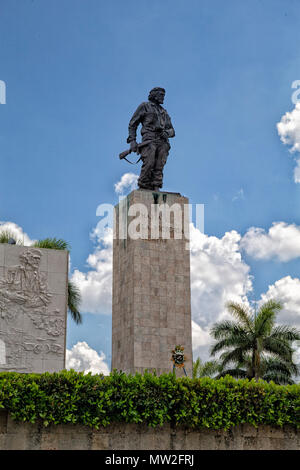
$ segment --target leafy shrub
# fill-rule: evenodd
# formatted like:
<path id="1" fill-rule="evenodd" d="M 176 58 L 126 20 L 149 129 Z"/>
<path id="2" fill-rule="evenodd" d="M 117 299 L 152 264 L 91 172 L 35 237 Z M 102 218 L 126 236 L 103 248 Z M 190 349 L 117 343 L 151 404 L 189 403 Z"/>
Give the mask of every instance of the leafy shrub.
<path id="1" fill-rule="evenodd" d="M 255 425 L 266 424 L 280 426 L 287 424 L 300 428 L 300 385 L 281 386 L 261 381 L 237 380 L 229 376 L 218 380 L 207 378 L 196 379 L 184 378 L 177 378 L 172 374 L 157 376 L 149 373 L 132 375 L 114 372 L 108 376 L 85 374 L 70 370 L 57 373 L 31 374 L 22 374 L 10 372 L 0 372 L 0 408 L 7 410 L 15 421 L 40 422 L 44 425 L 68 423 L 87 425 L 96 428 L 115 422 L 144 423 L 154 427 L 169 422 L 172 426 L 183 425 L 192 428 L 228 429 L 243 422 Z"/>

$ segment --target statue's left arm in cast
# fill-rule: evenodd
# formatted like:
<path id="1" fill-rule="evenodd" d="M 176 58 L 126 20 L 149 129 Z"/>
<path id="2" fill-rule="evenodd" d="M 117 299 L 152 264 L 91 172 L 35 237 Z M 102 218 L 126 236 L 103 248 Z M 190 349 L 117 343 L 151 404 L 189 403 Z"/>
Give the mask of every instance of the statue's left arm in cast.
<path id="1" fill-rule="evenodd" d="M 127 143 L 131 144 L 130 145 L 130 150 L 134 152 L 138 151 L 138 146 L 136 140 L 137 129 L 139 125 L 140 124 L 141 124 L 145 115 L 145 103 L 142 103 L 136 110 L 133 115 L 129 123 L 128 129 L 129 133 L 127 140 Z"/>
<path id="2" fill-rule="evenodd" d="M 170 116 L 166 113 L 166 120 L 165 127 L 162 132 L 162 137 L 167 139 L 169 138 L 173 138 L 175 135 L 175 131 L 172 124 Z"/>

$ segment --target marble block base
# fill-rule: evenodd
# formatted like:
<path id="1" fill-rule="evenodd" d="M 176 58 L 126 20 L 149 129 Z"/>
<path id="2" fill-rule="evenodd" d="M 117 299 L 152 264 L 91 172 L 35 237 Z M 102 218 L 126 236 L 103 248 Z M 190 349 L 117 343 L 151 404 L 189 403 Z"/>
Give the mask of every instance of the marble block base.
<path id="1" fill-rule="evenodd" d="M 186 358 L 185 369 L 190 377 L 192 372 L 191 308 L 190 294 L 190 258 L 188 232 L 188 210 L 184 213 L 184 206 L 188 204 L 188 199 L 177 193 L 154 192 L 146 190 L 135 190 L 115 207 L 115 216 L 113 254 L 113 299 L 112 322 L 112 369 L 122 370 L 127 373 L 144 372 L 146 368 L 151 371 L 155 369 L 157 374 L 173 372 L 172 351 L 177 344 L 183 345 Z M 182 211 L 182 224 L 175 223 L 175 219 L 171 216 L 167 225 L 160 214 L 161 205 L 172 207 L 175 203 L 178 212 Z M 140 238 L 133 239 L 129 235 L 136 227 L 141 231 Z M 167 227 L 171 238 L 166 238 L 161 229 Z M 176 375 L 184 376 L 184 370 L 176 367 Z M 137 227 L 137 218 L 140 217 L 141 225 Z"/>

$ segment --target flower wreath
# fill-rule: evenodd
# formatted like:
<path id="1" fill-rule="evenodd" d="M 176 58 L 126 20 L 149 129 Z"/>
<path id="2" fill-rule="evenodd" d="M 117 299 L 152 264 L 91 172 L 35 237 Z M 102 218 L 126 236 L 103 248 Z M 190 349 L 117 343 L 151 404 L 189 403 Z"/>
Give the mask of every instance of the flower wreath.
<path id="1" fill-rule="evenodd" d="M 176 367 L 184 368 L 185 356 L 183 350 L 184 352 L 184 347 L 183 347 L 180 345 L 176 345 L 174 349 L 173 351 L 172 349 L 172 360 L 175 368 Z"/>

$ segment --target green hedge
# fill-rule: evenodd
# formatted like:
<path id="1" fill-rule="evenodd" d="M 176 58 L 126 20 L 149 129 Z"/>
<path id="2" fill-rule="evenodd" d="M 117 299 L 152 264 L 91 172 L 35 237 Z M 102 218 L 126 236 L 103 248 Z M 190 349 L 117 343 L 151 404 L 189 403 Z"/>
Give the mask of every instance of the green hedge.
<path id="1" fill-rule="evenodd" d="M 152 427 L 166 423 L 196 428 L 227 429 L 241 423 L 249 423 L 255 425 L 265 424 L 281 426 L 287 424 L 300 427 L 299 417 L 300 411 L 300 385 L 281 386 L 261 381 L 236 380 L 228 376 L 219 380 L 207 378 L 197 379 L 183 378 L 177 379 L 171 374 L 156 376 L 149 373 L 132 375 L 114 372 L 107 376 L 78 373 L 72 370 L 57 373 L 31 374 L 21 374 L 9 372 L 0 372 L 0 408 L 7 410 L 15 421 L 40 422 L 44 425 L 65 423 L 82 424 L 97 428 L 114 422 L 145 423 Z"/>

